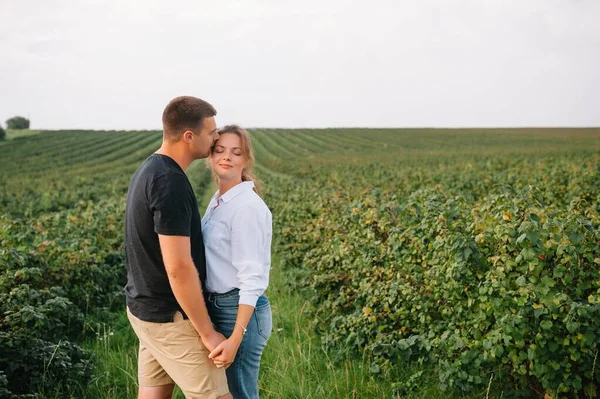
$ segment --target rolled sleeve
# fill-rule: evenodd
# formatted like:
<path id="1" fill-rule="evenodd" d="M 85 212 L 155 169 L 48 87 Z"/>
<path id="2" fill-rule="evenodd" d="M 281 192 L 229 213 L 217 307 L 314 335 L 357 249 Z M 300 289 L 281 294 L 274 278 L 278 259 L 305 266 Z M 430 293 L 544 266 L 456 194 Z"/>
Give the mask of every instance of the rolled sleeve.
<path id="1" fill-rule="evenodd" d="M 237 276 L 240 287 L 240 298 L 239 303 L 255 307 L 258 299 L 265 291 L 268 286 L 271 261 L 270 249 L 271 245 L 272 229 L 271 215 L 269 211 L 255 206 L 241 206 L 233 217 L 231 236 L 232 263 L 237 272 Z"/>

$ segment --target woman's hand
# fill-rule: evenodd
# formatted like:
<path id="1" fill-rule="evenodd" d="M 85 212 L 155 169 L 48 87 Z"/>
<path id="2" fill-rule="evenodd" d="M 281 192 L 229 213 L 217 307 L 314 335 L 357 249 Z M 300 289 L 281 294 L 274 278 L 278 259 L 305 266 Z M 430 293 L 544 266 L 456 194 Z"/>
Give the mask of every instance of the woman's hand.
<path id="1" fill-rule="evenodd" d="M 212 359 L 215 364 L 218 368 L 224 367 L 225 368 L 229 367 L 233 362 L 235 360 L 236 354 L 241 343 L 241 339 L 235 334 L 228 339 L 222 342 L 209 354 L 209 358 Z"/>

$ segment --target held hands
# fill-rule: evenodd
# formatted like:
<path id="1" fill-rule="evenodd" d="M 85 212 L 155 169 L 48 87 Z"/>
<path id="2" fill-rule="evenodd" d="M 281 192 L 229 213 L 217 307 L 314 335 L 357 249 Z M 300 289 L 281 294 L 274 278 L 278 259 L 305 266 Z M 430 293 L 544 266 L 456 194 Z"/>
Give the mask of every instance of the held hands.
<path id="1" fill-rule="evenodd" d="M 203 343 L 210 352 L 214 351 L 220 344 L 226 340 L 224 336 L 220 333 L 213 329 L 210 330 L 213 330 L 205 334 L 201 335 L 201 339 Z"/>
<path id="2" fill-rule="evenodd" d="M 224 367 L 225 368 L 229 367 L 235 359 L 237 351 L 241 343 L 241 338 L 237 334 L 233 334 L 229 339 L 223 341 L 219 344 L 217 346 L 209 355 L 209 358 L 212 359 L 215 364 L 218 368 Z"/>
<path id="3" fill-rule="evenodd" d="M 234 328 L 230 337 L 226 340 L 219 343 L 214 349 L 210 349 L 211 351 L 209 358 L 213 360 L 217 368 L 227 368 L 234 362 L 237 352 L 247 331 L 247 326 L 254 310 L 254 307 L 244 304 L 240 304 L 238 311 L 238 319 L 235 321 Z"/>

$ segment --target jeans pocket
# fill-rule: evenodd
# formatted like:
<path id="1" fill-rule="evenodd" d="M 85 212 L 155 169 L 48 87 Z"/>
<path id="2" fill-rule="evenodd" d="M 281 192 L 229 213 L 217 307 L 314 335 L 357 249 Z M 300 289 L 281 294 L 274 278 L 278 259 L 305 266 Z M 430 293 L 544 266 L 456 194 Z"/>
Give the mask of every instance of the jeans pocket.
<path id="1" fill-rule="evenodd" d="M 215 298 L 213 303 L 216 308 L 226 310 L 224 309 L 235 310 L 236 314 L 239 304 L 239 296 L 228 296 L 224 297 L 219 297 Z"/>
<path id="2" fill-rule="evenodd" d="M 271 335 L 272 329 L 272 317 L 271 308 L 269 303 L 268 303 L 255 309 L 255 315 L 257 320 L 258 330 L 258 334 L 267 341 Z"/>

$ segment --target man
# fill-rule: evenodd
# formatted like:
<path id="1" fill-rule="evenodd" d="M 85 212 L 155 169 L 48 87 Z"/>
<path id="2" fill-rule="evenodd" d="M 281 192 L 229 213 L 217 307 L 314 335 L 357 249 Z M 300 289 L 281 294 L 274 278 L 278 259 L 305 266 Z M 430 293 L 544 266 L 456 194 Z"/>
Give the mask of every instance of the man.
<path id="1" fill-rule="evenodd" d="M 225 337 L 214 330 L 205 306 L 202 290 L 206 276 L 205 256 L 197 201 L 185 171 L 194 160 L 207 157 L 214 142 L 218 137 L 214 116 L 217 112 L 212 105 L 198 98 L 185 96 L 172 99 L 163 112 L 163 141 L 161 147 L 140 166 L 131 179 L 125 211 L 125 242 L 128 279 L 125 289 L 127 302 L 127 314 L 140 343 L 138 365 L 139 399 L 171 398 L 175 382 L 188 398 L 230 398 L 224 369 L 217 367 L 207 356 Z"/>

